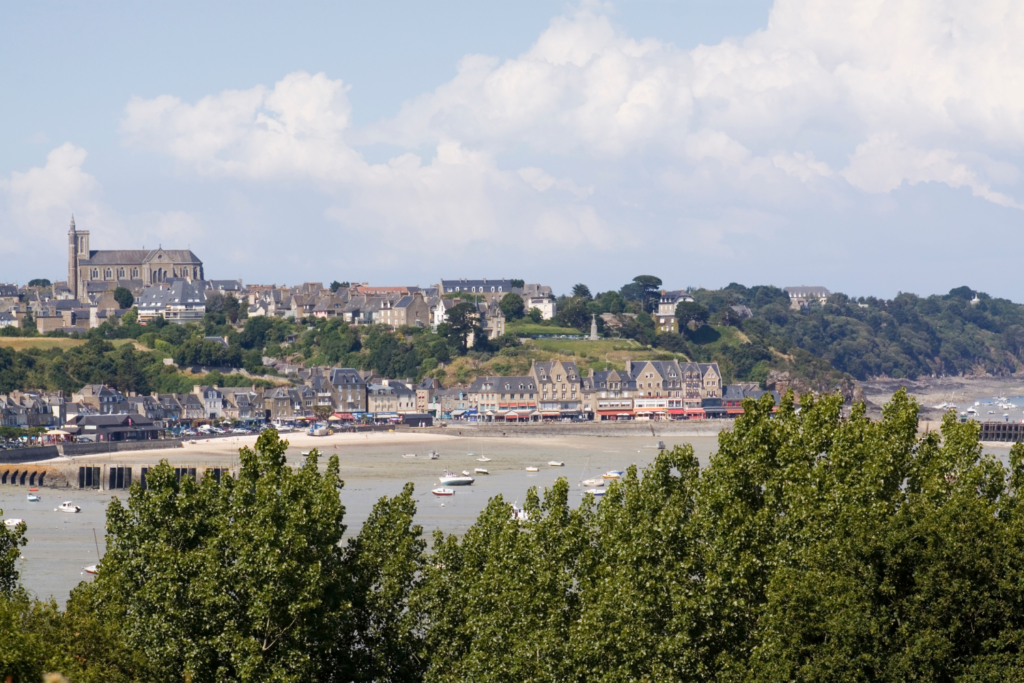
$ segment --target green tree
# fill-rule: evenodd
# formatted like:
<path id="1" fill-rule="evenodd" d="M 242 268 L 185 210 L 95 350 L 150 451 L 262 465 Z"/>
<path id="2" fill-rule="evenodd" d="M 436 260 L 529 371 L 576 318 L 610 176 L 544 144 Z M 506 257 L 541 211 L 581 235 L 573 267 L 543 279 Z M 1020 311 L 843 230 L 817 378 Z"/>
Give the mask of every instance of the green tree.
<path id="1" fill-rule="evenodd" d="M 575 285 L 572 290 L 572 297 L 587 300 L 591 300 L 591 293 L 589 289 L 585 284 L 580 283 Z"/>
<path id="2" fill-rule="evenodd" d="M 525 307 L 523 299 L 519 294 L 509 292 L 504 295 L 500 301 L 499 305 L 507 320 L 511 321 L 519 319 L 524 316 Z"/>
<path id="3" fill-rule="evenodd" d="M 121 309 L 130 309 L 133 307 L 135 299 L 132 293 L 128 288 L 122 287 L 118 287 L 114 290 L 113 297 L 117 302 Z"/>
<path id="4" fill-rule="evenodd" d="M 521 289 L 525 287 L 525 282 L 523 279 L 519 279 L 512 278 L 510 281 L 510 287 L 517 288 Z"/>
<path id="5" fill-rule="evenodd" d="M 0 599 L 13 594 L 18 588 L 19 574 L 17 570 L 17 562 L 21 554 L 21 548 L 27 544 L 26 534 L 27 526 L 24 521 L 15 526 L 3 525 L 0 529 Z M 0 510 L 0 519 L 4 511 Z"/>
<path id="6" fill-rule="evenodd" d="M 239 479 L 205 477 L 199 484 L 186 477 L 179 481 L 166 461 L 147 473 L 147 491 L 134 485 L 126 508 L 114 498 L 108 509 L 108 549 L 95 582 L 75 589 L 72 599 L 97 605 L 106 624 L 117 624 L 120 638 L 135 654 L 144 680 L 179 680 L 184 675 L 192 680 L 283 681 L 317 680 L 321 674 L 343 664 L 336 635 L 344 631 L 348 613 L 340 543 L 344 530 L 337 456 L 321 472 L 315 450 L 297 471 L 286 465 L 286 442 L 270 429 L 258 438 L 255 449 L 242 448 Z"/>
<path id="7" fill-rule="evenodd" d="M 356 538 L 349 541 L 345 553 L 345 567 L 352 589 L 353 630 L 352 635 L 354 656 L 348 680 L 384 683 L 420 680 L 429 658 L 423 655 L 421 635 L 425 626 L 421 613 L 411 608 L 410 600 L 420 583 L 425 564 L 424 552 L 426 544 L 421 538 L 423 528 L 413 523 L 416 510 L 413 484 L 407 483 L 399 496 L 379 500 Z"/>
<path id="8" fill-rule="evenodd" d="M 449 344 L 455 348 L 460 355 L 464 355 L 467 349 L 466 342 L 468 335 L 478 327 L 478 313 L 476 307 L 472 304 L 464 302 L 455 305 L 446 312 L 446 321 L 439 326 L 439 333 L 446 337 Z"/>
<path id="9" fill-rule="evenodd" d="M 52 284 L 50 280 L 43 278 L 36 278 L 38 279 L 33 279 L 28 282 L 28 287 L 41 287 L 43 288 L 50 287 Z"/>
<path id="10" fill-rule="evenodd" d="M 134 307 L 129 310 L 125 312 L 121 319 L 122 325 L 136 325 L 138 322 L 138 309 Z"/>
<path id="11" fill-rule="evenodd" d="M 708 309 L 700 303 L 687 301 L 683 301 L 677 304 L 675 312 L 675 316 L 681 332 L 687 326 L 692 323 L 698 327 L 704 324 L 708 321 L 710 315 Z"/>
<path id="12" fill-rule="evenodd" d="M 330 291 L 333 293 L 337 292 L 339 289 L 351 287 L 349 282 L 341 282 L 334 280 L 330 285 Z"/>
<path id="13" fill-rule="evenodd" d="M 541 322 L 543 318 L 542 312 L 537 307 L 533 307 L 528 311 L 527 316 L 532 322 L 536 324 Z"/>

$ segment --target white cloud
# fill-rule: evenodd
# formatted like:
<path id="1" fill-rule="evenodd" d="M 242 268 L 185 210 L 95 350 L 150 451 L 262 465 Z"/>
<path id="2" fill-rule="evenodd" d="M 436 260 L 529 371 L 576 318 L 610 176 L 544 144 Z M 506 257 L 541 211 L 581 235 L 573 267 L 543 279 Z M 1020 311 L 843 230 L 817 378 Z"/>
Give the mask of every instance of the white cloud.
<path id="1" fill-rule="evenodd" d="M 1024 132 L 1024 6 L 999 0 L 859 0 L 825 3 L 814 0 L 777 0 L 766 27 L 743 38 L 686 50 L 664 42 L 625 35 L 598 5 L 587 4 L 553 20 L 532 46 L 512 60 L 467 54 L 451 80 L 408 101 L 393 119 L 354 130 L 347 85 L 324 74 L 292 73 L 272 86 L 225 91 L 188 104 L 171 95 L 129 101 L 121 126 L 128 145 L 158 152 L 203 175 L 269 183 L 284 180 L 312 183 L 328 197 L 325 215 L 347 234 L 371 232 L 393 248 L 413 253 L 450 251 L 519 234 L 559 245 L 613 249 L 635 223 L 650 224 L 647 235 L 697 234 L 696 245 L 720 251 L 720 235 L 738 233 L 770 239 L 789 224 L 780 216 L 792 206 L 824 201 L 842 208 L 907 184 L 940 183 L 1003 207 L 1021 208 L 1014 196 Z M 369 164 L 358 149 L 376 142 L 403 149 L 386 163 Z M 711 219 L 686 216 L 695 207 L 707 209 Z"/>
<path id="2" fill-rule="evenodd" d="M 71 143 L 66 143 L 49 152 L 45 165 L 22 172 L 15 171 L 8 177 L 0 179 L 0 195 L 4 200 L 6 210 L 0 213 L 0 223 L 6 228 L 1 232 L 12 237 L 0 241 L 0 249 L 7 251 L 21 251 L 27 247 L 38 247 L 41 241 L 62 249 L 66 243 L 65 233 L 73 213 L 78 229 L 90 231 L 91 247 L 100 249 L 139 248 L 144 245 L 156 246 L 162 240 L 178 243 L 199 242 L 203 237 L 203 227 L 195 216 L 182 211 L 160 212 L 124 216 L 109 207 L 102 199 L 102 189 L 97 179 L 82 169 L 87 157 L 87 151 Z"/>
<path id="3" fill-rule="evenodd" d="M 66 143 L 49 152 L 45 166 L 33 168 L 25 172 L 14 172 L 7 178 L 0 179 L 0 190 L 6 195 L 8 219 L 14 231 L 55 244 L 61 243 L 63 234 L 54 230 L 54 226 L 67 225 L 73 212 L 81 223 L 105 223 L 110 213 L 99 200 L 100 186 L 95 178 L 81 169 L 87 155 L 85 150 L 70 143 Z"/>

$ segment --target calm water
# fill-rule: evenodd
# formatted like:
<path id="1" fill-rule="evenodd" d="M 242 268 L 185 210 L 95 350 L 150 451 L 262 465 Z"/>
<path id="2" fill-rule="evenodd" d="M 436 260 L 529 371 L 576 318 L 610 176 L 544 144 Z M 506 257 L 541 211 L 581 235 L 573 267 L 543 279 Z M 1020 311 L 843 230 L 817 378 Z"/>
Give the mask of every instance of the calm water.
<path id="1" fill-rule="evenodd" d="M 635 462 L 640 468 L 650 463 L 656 454 L 652 437 L 583 437 L 559 439 L 460 439 L 406 446 L 378 443 L 324 449 L 326 454 L 339 454 L 345 486 L 342 493 L 348 535 L 357 533 L 379 497 L 397 495 L 408 480 L 415 484 L 418 507 L 417 523 L 423 526 L 427 538 L 438 528 L 447 533 L 463 534 L 492 497 L 500 493 L 508 500 L 522 503 L 530 487 L 548 488 L 560 477 L 566 477 L 574 488 L 570 501 L 582 501 L 582 488 L 575 486 L 580 479 L 598 476 L 609 469 L 624 469 Z M 4 518 L 23 518 L 28 526 L 28 539 L 19 568 L 23 585 L 39 597 L 53 596 L 63 605 L 70 590 L 81 581 L 92 579 L 82 571 L 104 553 L 105 507 L 114 496 L 126 502 L 127 491 L 64 490 L 43 488 L 38 492 L 42 502 L 28 503 L 26 487 L 4 486 L 0 488 L 0 506 Z M 490 475 L 477 475 L 473 486 L 457 488 L 455 496 L 440 498 L 430 494 L 444 469 L 473 471 L 477 466 L 489 469 Z M 716 437 L 662 437 L 668 447 L 689 442 L 703 465 L 717 445 Z M 401 459 L 401 452 L 427 453 L 433 448 L 443 455 L 438 461 Z M 83 508 L 79 514 L 58 513 L 53 509 L 67 499 Z M 181 462 L 223 462 L 224 456 L 188 455 Z M 302 458 L 299 449 L 290 449 L 288 461 L 298 463 Z M 549 460 L 563 461 L 566 467 L 548 467 Z M 527 465 L 541 467 L 538 473 L 524 472 Z M 492 459 L 485 464 L 475 461 L 481 454 Z M 112 460 L 92 460 L 97 466 Z"/>

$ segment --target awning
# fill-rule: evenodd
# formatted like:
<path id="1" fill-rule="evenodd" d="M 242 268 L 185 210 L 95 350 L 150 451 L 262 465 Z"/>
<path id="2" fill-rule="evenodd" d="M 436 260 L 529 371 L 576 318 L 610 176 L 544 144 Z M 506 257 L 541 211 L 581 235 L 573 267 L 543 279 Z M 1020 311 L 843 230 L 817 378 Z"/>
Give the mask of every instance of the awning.
<path id="1" fill-rule="evenodd" d="M 505 414 L 506 419 L 510 417 L 517 418 L 518 420 L 519 415 L 516 411 L 510 411 Z"/>
<path id="2" fill-rule="evenodd" d="M 335 413 L 329 420 L 350 420 L 354 419 L 354 415 L 350 413 Z"/>
<path id="3" fill-rule="evenodd" d="M 450 412 L 453 417 L 457 417 L 467 412 L 466 411 L 466 410 L 459 409 L 461 410 L 455 410 Z"/>
<path id="4" fill-rule="evenodd" d="M 561 416 L 561 412 L 557 411 L 542 411 L 541 414 L 545 416 Z"/>
<path id="5" fill-rule="evenodd" d="M 70 432 L 64 430 L 58 429 L 51 429 L 44 434 L 49 435 L 70 435 Z"/>

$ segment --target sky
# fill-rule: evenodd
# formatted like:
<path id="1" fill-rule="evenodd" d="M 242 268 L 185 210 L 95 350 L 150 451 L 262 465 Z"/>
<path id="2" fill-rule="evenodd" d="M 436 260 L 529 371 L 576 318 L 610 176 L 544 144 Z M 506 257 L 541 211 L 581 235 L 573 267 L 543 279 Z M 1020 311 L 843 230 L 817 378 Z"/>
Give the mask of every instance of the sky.
<path id="1" fill-rule="evenodd" d="M 429 286 L 444 278 L 520 278 L 565 292 L 580 281 L 596 292 L 619 287 L 641 273 L 657 275 L 670 288 L 739 284 L 820 285 L 856 296 L 941 293 L 965 284 L 995 296 L 1024 301 L 1024 278 L 1011 276 L 1024 256 L 1024 190 L 1019 183 L 1024 160 L 1024 3 L 1001 0 L 765 0 L 570 2 L 179 2 L 1 3 L 0 25 L 0 283 L 66 279 L 67 227 L 73 212 L 79 230 L 90 230 L 92 249 L 191 248 L 204 262 L 207 277 L 270 284 L 343 281 Z"/>

